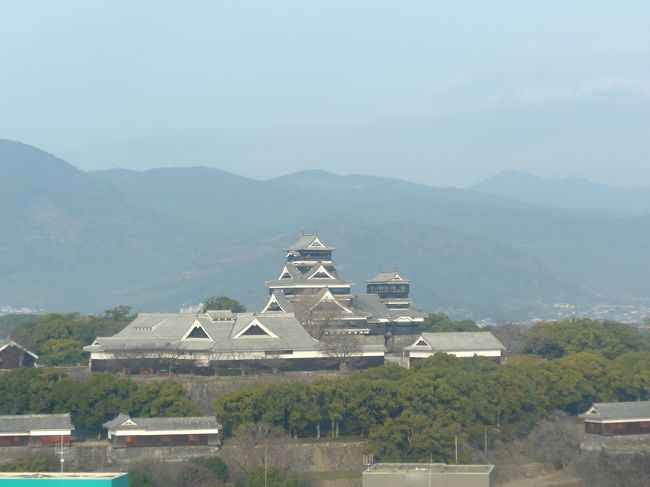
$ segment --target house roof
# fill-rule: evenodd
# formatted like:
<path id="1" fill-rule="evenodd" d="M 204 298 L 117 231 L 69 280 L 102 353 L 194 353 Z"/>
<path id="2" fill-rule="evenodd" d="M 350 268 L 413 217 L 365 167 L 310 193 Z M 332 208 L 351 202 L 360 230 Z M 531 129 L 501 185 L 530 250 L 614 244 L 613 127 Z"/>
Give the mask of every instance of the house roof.
<path id="1" fill-rule="evenodd" d="M 309 335 L 292 313 L 278 312 L 265 312 L 263 313 L 242 313 L 234 314 L 235 319 L 228 321 L 214 321 L 206 313 L 192 314 L 157 314 L 141 313 L 121 331 L 112 337 L 98 337 L 93 344 L 83 348 L 88 352 L 105 351 L 130 353 L 135 350 L 150 351 L 201 351 L 219 354 L 268 351 L 281 349 L 302 350 L 314 350 L 320 347 L 320 342 Z M 206 338 L 191 338 L 186 336 L 196 327 L 201 328 Z M 246 335 L 246 329 L 253 326 L 269 332 L 253 336 Z"/>
<path id="2" fill-rule="evenodd" d="M 103 428 L 114 431 L 119 430 L 141 430 L 152 431 L 163 430 L 167 431 L 171 430 L 214 429 L 221 429 L 222 427 L 216 420 L 215 416 L 191 417 L 165 417 L 143 418 L 133 418 L 125 414 L 120 414 L 114 419 L 103 424 Z"/>
<path id="3" fill-rule="evenodd" d="M 445 332 L 441 333 L 422 333 L 418 339 L 410 346 L 404 349 L 410 351 L 424 350 L 439 351 L 443 352 L 485 350 L 504 350 L 507 348 L 490 332 Z M 417 345 L 422 339 L 426 344 L 424 345 Z"/>
<path id="4" fill-rule="evenodd" d="M 39 414 L 17 415 L 4 415 L 0 416 L 0 433 L 26 433 L 36 430 L 74 430 L 71 420 L 70 413 L 64 414 Z"/>
<path id="5" fill-rule="evenodd" d="M 578 417 L 585 420 L 605 421 L 610 420 L 621 420 L 650 419 L 650 401 L 637 401 L 633 402 L 599 403 L 596 403 L 587 411 Z"/>
<path id="6" fill-rule="evenodd" d="M 36 359 L 38 359 L 38 356 L 34 353 L 28 350 L 27 349 L 16 342 L 9 338 L 4 338 L 6 339 L 0 339 L 0 351 L 1 351 L 10 346 L 14 346 L 19 348 L 30 355 Z"/>
<path id="7" fill-rule="evenodd" d="M 303 234 L 296 243 L 286 248 L 284 252 L 307 250 L 335 251 L 335 247 L 330 247 L 322 244 L 316 235 L 312 234 Z"/>
<path id="8" fill-rule="evenodd" d="M 366 281 L 368 283 L 385 283 L 390 282 L 409 283 L 410 281 L 400 276 L 397 271 L 379 271 L 374 277 Z"/>

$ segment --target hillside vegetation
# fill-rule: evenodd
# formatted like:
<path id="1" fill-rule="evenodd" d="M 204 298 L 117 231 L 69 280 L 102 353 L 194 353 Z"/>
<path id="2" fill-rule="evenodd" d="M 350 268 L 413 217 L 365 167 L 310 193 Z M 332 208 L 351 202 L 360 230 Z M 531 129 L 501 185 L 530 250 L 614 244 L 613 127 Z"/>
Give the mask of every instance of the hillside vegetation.
<path id="1" fill-rule="evenodd" d="M 521 319 L 535 316 L 542 307 L 554 302 L 599 303 L 606 299 L 615 303 L 644 303 L 650 293 L 650 283 L 644 270 L 650 267 L 650 220 L 646 217 L 622 217 L 609 213 L 573 211 L 533 206 L 500 196 L 465 190 L 436 188 L 400 181 L 359 175 L 341 176 L 313 170 L 261 182 L 208 168 L 169 168 L 141 172 L 122 170 L 83 172 L 50 154 L 16 142 L 0 140 L 0 222 L 5 230 L 0 236 L 0 296 L 10 305 L 64 311 L 74 309 L 92 313 L 125 301 L 142 310 L 168 311 L 197 302 L 197 297 L 219 294 L 235 296 L 250 309 L 260 309 L 266 297 L 264 282 L 277 277 L 283 261 L 281 249 L 294 242 L 301 231 L 317 231 L 323 240 L 337 247 L 335 258 L 342 276 L 357 283 L 357 292 L 378 269 L 397 268 L 413 281 L 412 294 L 418 307 L 424 310 L 444 309 L 468 311 L 476 317 Z"/>

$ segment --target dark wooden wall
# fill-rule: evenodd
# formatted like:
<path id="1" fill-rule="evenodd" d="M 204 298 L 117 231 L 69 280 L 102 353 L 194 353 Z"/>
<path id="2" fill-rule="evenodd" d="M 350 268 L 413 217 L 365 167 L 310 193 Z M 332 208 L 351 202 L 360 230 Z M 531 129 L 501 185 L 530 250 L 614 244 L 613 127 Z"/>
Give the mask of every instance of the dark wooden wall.
<path id="1" fill-rule="evenodd" d="M 0 351 L 0 369 L 11 369 L 20 367 L 22 362 L 22 366 L 29 367 L 34 367 L 34 360 L 32 356 L 15 346 L 7 346 L 4 350 Z"/>

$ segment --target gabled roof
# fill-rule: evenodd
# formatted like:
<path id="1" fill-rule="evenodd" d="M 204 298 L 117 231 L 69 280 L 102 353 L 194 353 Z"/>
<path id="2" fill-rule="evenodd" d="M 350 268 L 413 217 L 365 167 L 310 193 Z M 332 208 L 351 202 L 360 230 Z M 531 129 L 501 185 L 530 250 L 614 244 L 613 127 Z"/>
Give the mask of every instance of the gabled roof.
<path id="1" fill-rule="evenodd" d="M 35 359 L 38 359 L 38 356 L 34 353 L 28 350 L 16 342 L 9 338 L 5 338 L 7 339 L 0 339 L 0 351 L 1 351 L 8 347 L 13 346 L 14 346 L 21 349 L 22 350 L 26 353 L 30 355 Z"/>
<path id="2" fill-rule="evenodd" d="M 121 331 L 112 337 L 98 337 L 93 344 L 83 348 L 88 352 L 104 351 L 127 354 L 133 351 L 155 352 L 184 351 L 200 351 L 218 354 L 233 352 L 262 352 L 275 349 L 308 350 L 318 349 L 321 344 L 309 335 L 292 313 L 276 312 L 237 313 L 234 321 L 213 321 L 206 313 L 192 314 L 149 314 L 141 313 Z M 253 339 L 237 335 L 246 329 L 255 320 L 271 333 L 269 337 L 257 336 Z M 212 340 L 200 339 L 180 340 L 197 321 Z"/>
<path id="3" fill-rule="evenodd" d="M 330 247 L 323 244 L 316 235 L 310 234 L 303 234 L 297 242 L 285 249 L 284 248 L 285 252 L 295 251 L 310 250 L 335 251 L 335 247 Z"/>
<path id="4" fill-rule="evenodd" d="M 320 279 L 318 278 L 327 279 L 338 279 L 337 273 L 333 268 L 330 270 L 326 269 L 322 264 L 316 264 L 308 271 L 303 275 L 304 279 Z"/>
<path id="5" fill-rule="evenodd" d="M 368 283 L 386 283 L 390 282 L 401 283 L 409 283 L 410 281 L 400 276 L 397 271 L 380 271 L 372 278 L 366 281 Z"/>
<path id="6" fill-rule="evenodd" d="M 633 402 L 601 403 L 596 403 L 586 412 L 578 417 L 588 421 L 593 420 L 598 422 L 612 420 L 630 420 L 641 419 L 650 420 L 650 401 L 637 401 Z"/>
<path id="7" fill-rule="evenodd" d="M 103 428 L 114 431 L 123 430 L 139 430 L 152 431 L 163 430 L 168 431 L 172 430 L 213 429 L 217 430 L 222 428 L 214 416 L 192 417 L 166 417 L 144 418 L 132 418 L 128 415 L 124 414 L 120 414 L 114 419 L 103 424 Z"/>
<path id="8" fill-rule="evenodd" d="M 26 433 L 36 430 L 51 430 L 55 431 L 66 430 L 74 430 L 71 420 L 70 413 L 64 414 L 38 414 L 16 415 L 6 415 L 0 416 L 0 433 Z"/>
<path id="9" fill-rule="evenodd" d="M 469 352 L 473 351 L 492 350 L 505 350 L 506 348 L 491 332 L 445 332 L 443 333 L 422 333 L 418 339 L 410 346 L 405 348 L 405 350 L 421 350 L 425 348 L 421 345 L 416 345 L 422 339 L 427 343 L 430 350 L 444 352 L 465 351 Z"/>
<path id="10" fill-rule="evenodd" d="M 280 311 L 288 313 L 293 313 L 294 309 L 293 305 L 285 296 L 283 292 L 279 291 L 274 291 L 269 298 L 265 306 L 262 310 L 263 313 L 266 312 Z M 280 309 L 272 309 L 276 307 Z"/>
<path id="11" fill-rule="evenodd" d="M 285 265 L 277 280 L 292 279 L 296 280 L 301 279 L 303 275 L 297 267 L 292 263 L 287 262 Z"/>

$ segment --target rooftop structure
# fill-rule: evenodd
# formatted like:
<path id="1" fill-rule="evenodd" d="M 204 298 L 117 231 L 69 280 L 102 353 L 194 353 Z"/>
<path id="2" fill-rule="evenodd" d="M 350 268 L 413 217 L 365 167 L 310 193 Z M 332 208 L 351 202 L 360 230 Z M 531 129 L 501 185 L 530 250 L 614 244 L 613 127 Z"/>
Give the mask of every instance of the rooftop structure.
<path id="1" fill-rule="evenodd" d="M 42 473 L 26 472 L 4 473 L 0 471 L 0 486 L 23 487 L 61 487 L 74 485 L 80 487 L 128 487 L 129 481 L 127 473 L 91 473 L 87 472 L 79 473 L 72 473 L 68 472 L 62 473 L 40 472 Z"/>
<path id="2" fill-rule="evenodd" d="M 388 487 L 395 486 L 418 487 L 495 487 L 495 475 L 494 465 L 452 465 L 428 463 L 378 463 L 372 465 L 362 473 L 362 487 Z"/>

